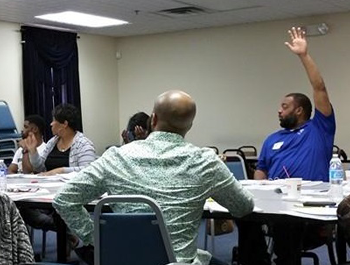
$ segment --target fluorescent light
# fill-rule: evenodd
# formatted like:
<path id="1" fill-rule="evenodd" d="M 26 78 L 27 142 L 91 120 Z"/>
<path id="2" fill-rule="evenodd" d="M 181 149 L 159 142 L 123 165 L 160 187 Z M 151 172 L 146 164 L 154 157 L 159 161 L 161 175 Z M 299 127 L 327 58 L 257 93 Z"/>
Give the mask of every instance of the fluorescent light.
<path id="1" fill-rule="evenodd" d="M 71 11 L 67 11 L 59 13 L 44 14 L 46 15 L 35 16 L 35 18 L 57 22 L 69 24 L 96 28 L 101 27 L 113 26 L 117 25 L 128 24 L 128 22 L 121 20 L 104 17 L 88 14 Z"/>

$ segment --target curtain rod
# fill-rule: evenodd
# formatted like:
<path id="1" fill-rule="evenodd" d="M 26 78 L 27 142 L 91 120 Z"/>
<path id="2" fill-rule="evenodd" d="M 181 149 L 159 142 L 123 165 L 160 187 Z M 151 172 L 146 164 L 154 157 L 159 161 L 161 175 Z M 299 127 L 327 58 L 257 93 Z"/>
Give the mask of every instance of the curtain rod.
<path id="1" fill-rule="evenodd" d="M 80 38 L 79 34 L 78 36 L 78 32 L 72 29 L 58 27 L 46 25 L 38 24 L 19 24 L 22 26 L 28 26 L 41 28 L 55 30 L 65 32 L 67 32 L 76 33 L 77 35 L 78 40 Z M 21 31 L 20 29 L 19 32 Z"/>

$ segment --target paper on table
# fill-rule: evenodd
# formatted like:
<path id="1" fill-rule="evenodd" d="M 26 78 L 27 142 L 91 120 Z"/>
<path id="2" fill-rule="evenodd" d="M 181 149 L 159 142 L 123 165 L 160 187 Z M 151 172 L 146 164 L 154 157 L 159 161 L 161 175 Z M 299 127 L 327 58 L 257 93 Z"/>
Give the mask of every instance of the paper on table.
<path id="1" fill-rule="evenodd" d="M 30 179 L 42 179 L 55 181 L 53 180 L 59 180 L 59 176 L 57 175 L 47 176 L 32 174 L 23 174 L 19 177 L 21 178 Z"/>
<path id="2" fill-rule="evenodd" d="M 27 199 L 41 196 L 45 194 L 50 194 L 49 190 L 45 189 L 40 189 L 35 192 L 6 192 L 7 195 L 14 201 L 25 199 Z"/>
<path id="3" fill-rule="evenodd" d="M 328 196 L 329 196 L 328 191 L 326 190 L 301 190 L 301 194 L 304 195 L 319 196 L 323 197 Z"/>
<path id="4" fill-rule="evenodd" d="M 317 215 L 308 213 L 304 213 L 291 210 L 289 211 L 280 211 L 280 213 L 289 215 L 294 216 L 308 218 L 310 218 L 318 220 L 332 221 L 336 221 L 337 220 L 337 216 L 335 215 Z"/>
<path id="5" fill-rule="evenodd" d="M 72 171 L 74 172 L 72 172 L 65 174 L 59 174 L 57 175 L 60 179 L 61 180 L 65 182 L 66 182 L 72 178 L 77 175 L 78 172 Z"/>
<path id="6" fill-rule="evenodd" d="M 23 174 L 7 174 L 7 177 L 10 178 L 19 178 L 23 177 Z"/>
<path id="7" fill-rule="evenodd" d="M 281 185 L 248 185 L 250 186 L 245 186 L 246 189 L 251 190 L 275 190 L 279 188 L 283 188 L 282 187 Z"/>
<path id="8" fill-rule="evenodd" d="M 296 208 L 293 210 L 301 213 L 313 215 L 330 216 L 337 216 L 337 208 L 335 207 L 303 207 L 299 208 Z"/>
<path id="9" fill-rule="evenodd" d="M 307 196 L 302 196 L 298 198 L 286 196 L 282 196 L 282 200 L 289 201 L 305 202 L 332 202 L 332 201 L 329 197 L 325 197 Z"/>
<path id="10" fill-rule="evenodd" d="M 239 180 L 239 182 L 243 185 L 281 185 L 285 185 L 285 181 L 284 179 L 274 180 L 260 180 L 247 179 L 243 180 Z"/>
<path id="11" fill-rule="evenodd" d="M 228 212 L 228 210 L 227 209 L 216 202 L 214 201 L 206 201 L 205 205 L 204 206 L 204 210 L 209 210 L 211 212 Z M 263 210 L 262 209 L 255 206 L 253 211 L 256 212 L 263 212 Z"/>
<path id="12" fill-rule="evenodd" d="M 286 185 L 286 179 L 267 180 L 266 179 L 262 180 L 244 179 L 246 180 L 240 180 L 239 182 L 243 185 L 279 185 L 281 186 Z M 307 180 L 303 180 L 302 182 L 302 186 L 311 186 L 320 184 L 321 182 L 315 181 L 315 183 L 311 181 Z"/>
<path id="13" fill-rule="evenodd" d="M 322 181 L 302 181 L 302 186 L 307 187 L 316 186 L 323 183 Z"/>

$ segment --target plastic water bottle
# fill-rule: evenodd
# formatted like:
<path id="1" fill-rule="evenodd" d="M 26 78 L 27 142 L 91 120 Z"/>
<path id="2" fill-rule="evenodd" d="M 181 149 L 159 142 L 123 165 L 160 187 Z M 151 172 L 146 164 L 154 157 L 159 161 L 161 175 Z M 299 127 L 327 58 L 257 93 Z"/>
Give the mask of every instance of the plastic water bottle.
<path id="1" fill-rule="evenodd" d="M 330 192 L 330 196 L 331 198 L 334 202 L 338 203 L 343 200 L 343 188 L 342 186 L 344 177 L 344 173 L 341 160 L 340 159 L 337 154 L 333 154 L 333 156 L 330 162 L 329 171 Z"/>
<path id="2" fill-rule="evenodd" d="M 7 188 L 7 167 L 5 163 L 4 164 L 4 160 L 0 160 L 0 192 L 6 192 Z"/>

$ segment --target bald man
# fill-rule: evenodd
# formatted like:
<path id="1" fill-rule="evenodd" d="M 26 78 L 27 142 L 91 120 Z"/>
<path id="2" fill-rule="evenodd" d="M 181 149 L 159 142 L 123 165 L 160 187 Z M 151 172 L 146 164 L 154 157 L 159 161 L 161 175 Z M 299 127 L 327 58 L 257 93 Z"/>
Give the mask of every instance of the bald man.
<path id="1" fill-rule="evenodd" d="M 106 192 L 111 195 L 145 195 L 155 199 L 161 207 L 178 262 L 207 265 L 224 264 L 211 257 L 211 253 L 201 250 L 197 250 L 197 238 L 205 200 L 211 197 L 228 209 L 236 217 L 241 217 L 253 211 L 254 205 L 252 195 L 244 189 L 232 175 L 227 167 L 211 149 L 197 147 L 185 141 L 184 137 L 191 127 L 196 113 L 196 104 L 189 95 L 181 91 L 167 91 L 156 98 L 151 119 L 151 132 L 147 139 L 132 142 L 119 148 L 112 147 L 104 153 L 102 157 L 80 172 L 73 180 L 66 184 L 54 200 L 54 206 L 65 221 L 70 229 L 77 234 L 85 245 L 93 244 L 93 224 L 88 213 L 83 205 L 97 198 Z M 119 204 L 118 211 L 126 212 L 131 210 L 129 205 L 123 207 Z M 88 246 L 84 249 L 93 249 Z"/>

